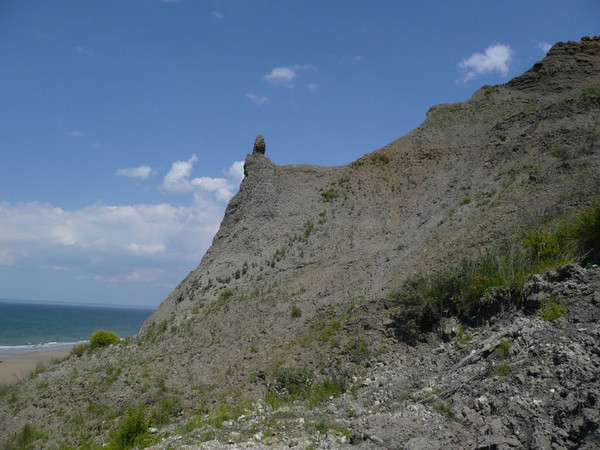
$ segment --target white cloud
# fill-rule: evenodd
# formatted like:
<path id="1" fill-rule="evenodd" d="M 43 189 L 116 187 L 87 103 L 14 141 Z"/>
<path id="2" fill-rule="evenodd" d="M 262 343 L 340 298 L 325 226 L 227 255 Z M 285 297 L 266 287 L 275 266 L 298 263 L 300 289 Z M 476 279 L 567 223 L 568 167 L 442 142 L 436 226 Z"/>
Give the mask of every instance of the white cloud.
<path id="1" fill-rule="evenodd" d="M 226 175 L 231 178 L 234 183 L 238 185 L 243 180 L 244 176 L 244 161 L 235 161 L 230 168 L 225 171 Z"/>
<path id="2" fill-rule="evenodd" d="M 270 84 L 283 85 L 289 87 L 293 87 L 292 81 L 298 76 L 298 72 L 308 70 L 313 70 L 316 68 L 310 64 L 302 64 L 304 65 L 299 65 L 276 67 L 272 69 L 270 73 L 264 75 L 264 80 Z"/>
<path id="3" fill-rule="evenodd" d="M 552 45 L 544 41 L 541 41 L 536 44 L 536 48 L 537 48 L 546 53 L 551 49 Z"/>
<path id="4" fill-rule="evenodd" d="M 212 11 L 211 13 L 212 17 L 216 18 L 217 19 L 223 19 L 224 17 L 224 16 L 221 12 L 217 11 Z"/>
<path id="5" fill-rule="evenodd" d="M 289 82 L 297 76 L 295 71 L 289 67 L 275 67 L 270 73 L 265 75 L 264 78 L 267 82 L 276 84 L 277 83 L 282 83 Z"/>
<path id="6" fill-rule="evenodd" d="M 252 93 L 249 93 L 245 95 L 245 96 L 257 105 L 260 106 L 268 102 L 269 101 L 268 97 L 264 96 L 260 96 Z"/>
<path id="7" fill-rule="evenodd" d="M 198 159 L 196 155 L 192 155 L 188 161 L 177 161 L 173 162 L 171 168 L 167 174 L 165 175 L 161 189 L 167 192 L 177 192 L 184 193 L 193 191 L 194 189 L 189 179 L 193 167 Z"/>
<path id="8" fill-rule="evenodd" d="M 82 208 L 68 210 L 49 203 L 34 202 L 22 203 L 0 202 L 0 277 L 7 279 L 22 279 L 16 285 L 27 284 L 23 274 L 27 273 L 28 289 L 19 287 L 19 295 L 35 298 L 63 298 L 81 299 L 82 295 L 101 302 L 110 298 L 112 302 L 148 303 L 161 300 L 190 269 L 197 265 L 219 227 L 225 210 L 226 202 L 234 195 L 243 176 L 243 161 L 237 161 L 223 171 L 223 177 L 191 176 L 198 157 L 193 156 L 186 161 L 175 161 L 166 177 L 166 185 L 176 190 L 183 185 L 190 190 L 189 202 L 176 206 L 166 203 L 117 206 L 95 203 Z M 3 296 L 18 295 L 10 291 L 10 282 Z M 131 292 L 132 282 L 140 282 Z"/>
<path id="9" fill-rule="evenodd" d="M 132 243 L 127 246 L 127 249 L 131 252 L 137 254 L 154 254 L 163 252 L 166 248 L 164 244 L 160 243 L 156 244 L 152 244 L 142 245 L 136 243 Z"/>
<path id="10" fill-rule="evenodd" d="M 235 193 L 243 177 L 243 161 L 235 161 L 230 168 L 223 171 L 227 178 L 202 176 L 190 179 L 191 173 L 194 165 L 198 160 L 195 154 L 187 161 L 177 161 L 173 163 L 171 169 L 165 176 L 161 188 L 163 191 L 171 193 L 212 193 L 218 202 L 227 202 Z"/>
<path id="11" fill-rule="evenodd" d="M 73 138 L 80 138 L 85 136 L 85 134 L 79 131 L 71 131 L 67 133 L 68 135 L 69 136 Z"/>
<path id="12" fill-rule="evenodd" d="M 81 46 L 75 46 L 74 48 L 73 46 L 73 51 L 76 55 L 81 56 L 91 56 L 93 53 L 91 49 L 87 47 Z"/>
<path id="13" fill-rule="evenodd" d="M 315 93 L 318 88 L 318 84 L 314 83 L 311 83 L 307 85 L 308 90 Z"/>
<path id="14" fill-rule="evenodd" d="M 498 72 L 503 76 L 507 76 L 509 71 L 509 63 L 514 52 L 508 45 L 498 44 L 487 47 L 484 53 L 475 53 L 468 58 L 459 63 L 459 67 L 463 72 L 463 82 L 471 80 L 476 76 L 493 72 Z"/>
<path id="15" fill-rule="evenodd" d="M 119 169 L 116 171 L 116 175 L 121 176 L 132 178 L 136 178 L 145 179 L 149 177 L 152 172 L 151 167 L 143 165 L 138 167 L 130 168 Z"/>

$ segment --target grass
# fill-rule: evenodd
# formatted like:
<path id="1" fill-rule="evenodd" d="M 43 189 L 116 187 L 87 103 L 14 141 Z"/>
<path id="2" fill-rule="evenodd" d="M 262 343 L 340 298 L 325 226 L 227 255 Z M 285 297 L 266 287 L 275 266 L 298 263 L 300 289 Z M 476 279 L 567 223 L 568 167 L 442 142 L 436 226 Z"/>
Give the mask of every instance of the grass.
<path id="1" fill-rule="evenodd" d="M 319 382 L 315 382 L 312 371 L 306 368 L 295 368 L 277 367 L 275 375 L 275 382 L 273 388 L 268 391 L 265 396 L 265 401 L 272 406 L 273 409 L 277 409 L 283 405 L 288 405 L 298 400 L 306 401 L 309 407 L 313 408 L 320 404 L 327 399 L 341 394 L 344 390 L 345 384 L 342 379 L 326 378 Z"/>
<path id="2" fill-rule="evenodd" d="M 582 97 L 587 98 L 593 98 L 600 97 L 600 86 L 595 86 L 593 85 L 582 89 Z"/>
<path id="3" fill-rule="evenodd" d="M 588 254 L 600 251 L 600 203 L 569 218 L 565 218 L 552 227 L 542 227 L 526 232 L 518 244 L 502 243 L 472 259 L 465 259 L 455 266 L 440 270 L 428 276 L 418 275 L 405 280 L 403 284 L 388 296 L 398 304 L 394 316 L 407 330 L 416 326 L 422 331 L 429 331 L 439 324 L 442 317 L 455 316 L 464 322 L 478 323 L 493 314 L 518 303 L 518 296 L 523 284 L 532 274 L 561 266 L 568 263 L 584 261 Z M 508 290 L 508 295 L 486 295 L 494 288 L 504 288 Z"/>
<path id="4" fill-rule="evenodd" d="M 148 430 L 149 422 L 146 416 L 146 407 L 141 403 L 137 408 L 128 408 L 123 419 L 114 432 L 109 443 L 105 448 L 110 450 L 117 449 L 126 449 L 136 447 L 143 448 L 151 444 L 158 438 L 149 434 Z"/>
<path id="5" fill-rule="evenodd" d="M 336 199 L 339 195 L 339 194 L 338 190 L 334 187 L 329 187 L 329 188 L 321 192 L 322 200 L 327 203 L 332 201 Z"/>
<path id="6" fill-rule="evenodd" d="M 292 308 L 291 312 L 290 314 L 292 318 L 300 318 L 302 315 L 302 311 L 298 306 L 294 305 Z"/>
<path id="7" fill-rule="evenodd" d="M 567 302 L 565 301 L 559 304 L 555 297 L 550 297 L 547 301 L 543 301 L 540 309 L 536 312 L 536 316 L 541 319 L 547 321 L 553 321 L 566 316 L 568 312 Z"/>
<path id="8" fill-rule="evenodd" d="M 314 224 L 312 220 L 307 220 L 304 225 L 304 235 L 305 239 L 308 239 L 314 228 Z"/>
<path id="9" fill-rule="evenodd" d="M 16 442 L 16 448 L 21 449 L 26 449 L 33 448 L 33 444 L 36 439 L 42 437 L 42 434 L 37 431 L 32 425 L 25 424 L 17 437 Z"/>

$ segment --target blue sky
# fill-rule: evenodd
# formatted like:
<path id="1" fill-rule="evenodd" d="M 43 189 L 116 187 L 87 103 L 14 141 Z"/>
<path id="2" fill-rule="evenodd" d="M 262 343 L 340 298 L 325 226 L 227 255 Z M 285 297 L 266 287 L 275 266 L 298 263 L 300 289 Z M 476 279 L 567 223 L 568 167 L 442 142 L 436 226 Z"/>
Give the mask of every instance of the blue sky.
<path id="1" fill-rule="evenodd" d="M 240 183 L 242 163 L 258 133 L 265 135 L 268 157 L 277 164 L 343 165 L 392 141 L 420 124 L 431 105 L 465 100 L 484 84 L 500 84 L 519 74 L 543 57 L 550 44 L 599 33 L 600 3 L 596 1 L 440 1 L 418 2 L 383 1 L 103 0 L 1 0 L 0 11 L 0 298 L 156 306 L 190 270 L 196 267 L 217 230 L 226 205 Z"/>

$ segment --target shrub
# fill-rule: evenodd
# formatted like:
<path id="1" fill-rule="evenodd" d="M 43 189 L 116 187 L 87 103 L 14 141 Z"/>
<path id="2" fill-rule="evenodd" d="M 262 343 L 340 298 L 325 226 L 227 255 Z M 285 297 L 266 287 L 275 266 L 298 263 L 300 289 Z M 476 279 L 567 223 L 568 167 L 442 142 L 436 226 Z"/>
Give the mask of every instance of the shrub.
<path id="1" fill-rule="evenodd" d="M 313 384 L 310 389 L 308 394 L 309 404 L 310 407 L 315 407 L 325 400 L 331 397 L 339 396 L 344 390 L 344 384 L 343 380 L 326 378 L 321 382 L 317 384 Z"/>
<path id="2" fill-rule="evenodd" d="M 501 336 L 499 344 L 494 348 L 494 352 L 498 358 L 504 359 L 508 359 L 510 350 L 511 345 L 510 340 L 506 339 L 502 337 Z"/>
<path id="3" fill-rule="evenodd" d="M 226 301 L 232 298 L 234 294 L 234 291 L 231 289 L 227 288 L 222 291 L 221 292 L 219 295 L 219 300 L 222 301 Z"/>
<path id="4" fill-rule="evenodd" d="M 279 367 L 275 376 L 275 380 L 278 390 L 285 391 L 291 396 L 295 397 L 304 392 L 312 384 L 313 378 L 313 373 L 309 369 L 303 368 L 293 368 Z"/>
<path id="5" fill-rule="evenodd" d="M 367 346 L 365 342 L 361 340 L 355 339 L 346 346 L 345 350 L 349 355 L 351 360 L 356 363 L 361 361 L 368 356 Z"/>
<path id="6" fill-rule="evenodd" d="M 566 316 L 568 312 L 567 304 L 566 300 L 559 304 L 555 297 L 551 297 L 546 301 L 542 302 L 541 308 L 535 313 L 537 317 L 546 321 L 553 321 Z"/>
<path id="7" fill-rule="evenodd" d="M 294 305 L 292 308 L 291 313 L 291 317 L 294 318 L 299 318 L 302 316 L 302 312 L 300 308 L 298 306 Z"/>
<path id="8" fill-rule="evenodd" d="M 466 331 L 464 325 L 460 324 L 459 327 L 457 335 L 455 338 L 456 341 L 463 344 L 468 342 L 472 339 L 472 334 Z"/>
<path id="9" fill-rule="evenodd" d="M 104 347 L 115 344 L 119 342 L 119 338 L 116 333 L 106 330 L 96 330 L 90 337 L 90 350 L 93 350 L 97 348 Z"/>
<path id="10" fill-rule="evenodd" d="M 145 411 L 144 406 L 140 404 L 137 408 L 128 408 L 124 419 L 114 434 L 110 442 L 110 448 L 119 449 L 124 449 L 133 447 L 139 445 L 144 439 L 148 433 L 148 423 L 145 417 Z"/>
<path id="11" fill-rule="evenodd" d="M 333 187 L 329 187 L 329 188 L 321 192 L 322 198 L 324 202 L 331 202 L 339 196 L 338 190 L 337 189 Z"/>
<path id="12" fill-rule="evenodd" d="M 308 239 L 314 227 L 314 224 L 312 220 L 309 220 L 305 222 L 304 227 L 304 236 L 307 240 Z"/>

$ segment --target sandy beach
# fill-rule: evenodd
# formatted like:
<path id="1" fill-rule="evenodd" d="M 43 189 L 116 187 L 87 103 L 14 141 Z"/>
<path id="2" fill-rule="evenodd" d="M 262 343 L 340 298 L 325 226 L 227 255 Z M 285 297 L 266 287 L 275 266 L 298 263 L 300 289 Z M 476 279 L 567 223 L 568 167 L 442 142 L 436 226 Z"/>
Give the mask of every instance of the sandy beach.
<path id="1" fill-rule="evenodd" d="M 59 347 L 61 348 L 40 349 L 36 349 L 17 351 L 0 351 L 0 386 L 12 384 L 16 383 L 30 374 L 40 365 L 48 366 L 56 359 L 61 359 L 65 357 L 69 354 L 71 347 Z"/>

